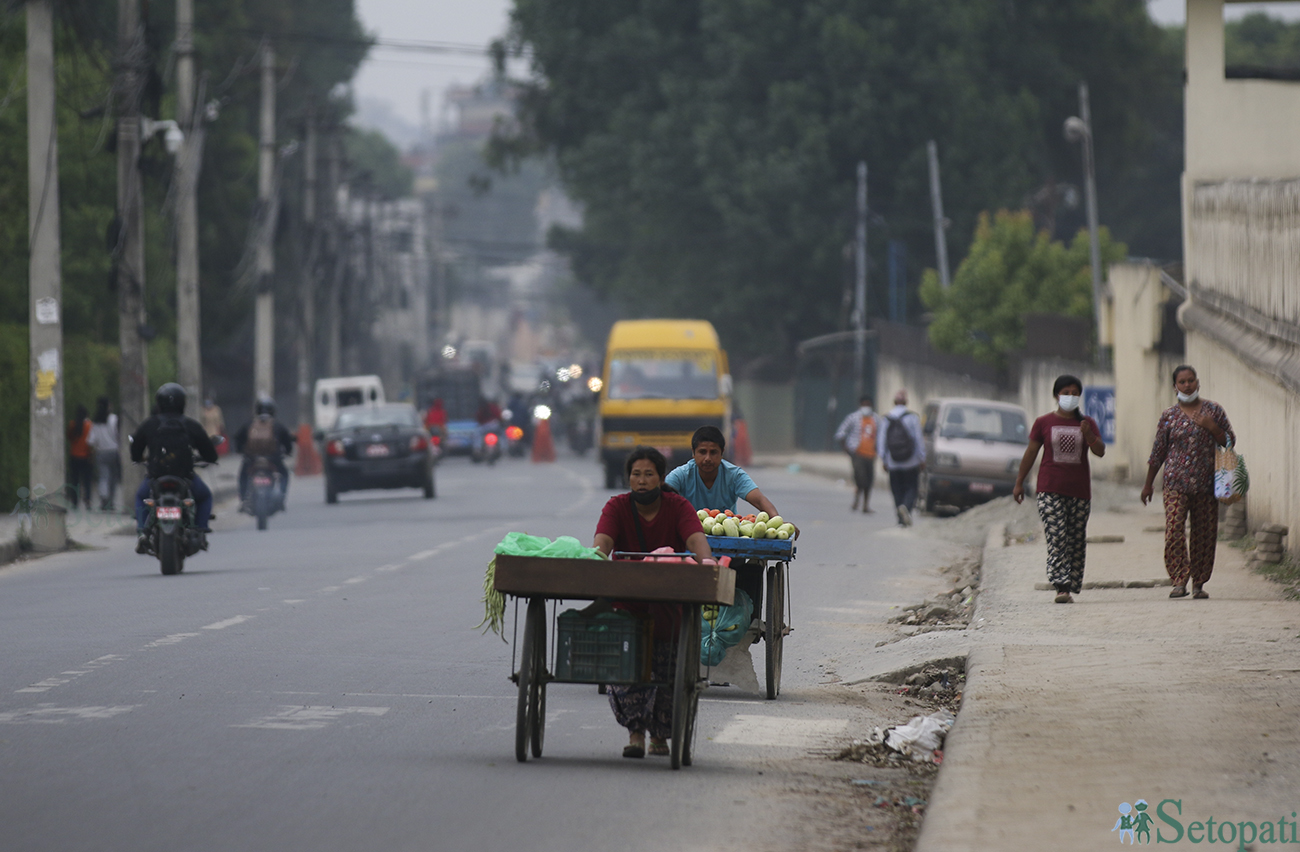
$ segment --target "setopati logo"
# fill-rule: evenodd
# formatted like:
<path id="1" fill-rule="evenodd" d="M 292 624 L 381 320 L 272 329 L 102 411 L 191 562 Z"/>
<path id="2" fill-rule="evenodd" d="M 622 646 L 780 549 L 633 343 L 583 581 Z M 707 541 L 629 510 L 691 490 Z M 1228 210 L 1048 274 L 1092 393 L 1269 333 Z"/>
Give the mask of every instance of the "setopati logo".
<path id="1" fill-rule="evenodd" d="M 1300 836 L 1297 832 L 1297 811 L 1291 811 L 1289 820 L 1285 817 L 1269 822 L 1220 820 L 1212 816 L 1194 819 L 1184 814 L 1182 800 L 1164 799 L 1154 808 L 1154 819 L 1148 801 L 1139 798 L 1134 803 L 1123 802 L 1118 805 L 1118 818 L 1110 831 L 1118 833 L 1120 843 L 1132 845 L 1191 843 L 1234 844 L 1243 852 L 1250 847 L 1246 844 L 1300 844 Z"/>

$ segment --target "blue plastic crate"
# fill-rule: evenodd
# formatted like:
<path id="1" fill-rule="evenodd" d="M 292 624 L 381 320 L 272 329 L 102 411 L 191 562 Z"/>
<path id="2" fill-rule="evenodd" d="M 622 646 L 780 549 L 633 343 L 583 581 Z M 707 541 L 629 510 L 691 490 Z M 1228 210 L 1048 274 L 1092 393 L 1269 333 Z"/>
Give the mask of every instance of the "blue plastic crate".
<path id="1" fill-rule="evenodd" d="M 790 561 L 794 559 L 795 549 L 793 539 L 782 540 L 778 539 L 753 539 L 744 537 L 716 536 L 706 536 L 712 552 L 715 556 L 727 556 L 743 558 L 766 559 L 781 561 Z"/>

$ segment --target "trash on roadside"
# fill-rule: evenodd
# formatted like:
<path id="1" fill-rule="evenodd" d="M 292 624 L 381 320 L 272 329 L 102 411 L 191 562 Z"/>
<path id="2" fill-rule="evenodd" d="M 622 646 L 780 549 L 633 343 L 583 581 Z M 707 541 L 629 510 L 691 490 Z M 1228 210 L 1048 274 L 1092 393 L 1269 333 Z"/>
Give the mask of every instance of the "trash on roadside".
<path id="1" fill-rule="evenodd" d="M 940 710 L 927 716 L 915 716 L 906 724 L 889 729 L 884 740 L 885 745 L 901 754 L 909 756 L 916 762 L 935 762 L 935 752 L 943 743 L 943 739 L 955 721 L 955 716 L 947 710 Z"/>

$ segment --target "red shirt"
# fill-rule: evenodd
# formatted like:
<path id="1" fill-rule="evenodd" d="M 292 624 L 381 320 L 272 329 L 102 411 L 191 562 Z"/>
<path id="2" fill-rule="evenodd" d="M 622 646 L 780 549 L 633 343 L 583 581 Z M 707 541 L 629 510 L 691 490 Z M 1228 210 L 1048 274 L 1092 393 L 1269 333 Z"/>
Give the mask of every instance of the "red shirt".
<path id="1" fill-rule="evenodd" d="M 670 547 L 677 552 L 687 552 L 686 541 L 689 536 L 703 530 L 696 511 L 686 499 L 677 494 L 664 492 L 661 496 L 661 507 L 653 520 L 640 519 L 645 546 L 641 544 L 633 514 L 635 508 L 630 493 L 623 493 L 610 498 L 602 511 L 595 533 L 609 535 L 614 541 L 614 550 L 628 552 L 649 552 L 661 547 Z"/>
<path id="2" fill-rule="evenodd" d="M 1043 453 L 1037 479 L 1037 491 L 1064 495 L 1088 500 L 1091 496 L 1090 483 L 1089 450 L 1082 433 L 1081 422 L 1073 417 L 1062 417 L 1054 412 L 1035 419 L 1028 439 L 1042 443 Z M 1093 418 L 1085 418 L 1094 436 L 1100 436 L 1100 430 Z"/>
<path id="3" fill-rule="evenodd" d="M 649 552 L 661 547 L 670 547 L 676 552 L 687 552 L 686 541 L 693 533 L 702 533 L 703 529 L 695 509 L 686 499 L 677 494 L 665 492 L 661 495 L 661 507 L 653 520 L 640 519 L 645 545 L 642 546 L 633 514 L 636 510 L 629 493 L 619 494 L 609 499 L 603 510 L 595 534 L 605 534 L 614 539 L 614 552 Z M 654 638 L 660 641 L 672 639 L 676 634 L 680 610 L 679 605 L 652 603 L 616 603 L 615 606 L 620 609 L 649 615 L 654 621 Z"/>

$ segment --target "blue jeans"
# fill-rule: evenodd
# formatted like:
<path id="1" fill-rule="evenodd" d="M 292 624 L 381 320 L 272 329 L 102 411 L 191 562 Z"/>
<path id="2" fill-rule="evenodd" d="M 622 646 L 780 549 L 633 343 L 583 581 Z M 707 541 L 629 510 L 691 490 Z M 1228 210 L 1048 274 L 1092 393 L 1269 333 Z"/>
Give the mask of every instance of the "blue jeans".
<path id="1" fill-rule="evenodd" d="M 190 477 L 189 484 L 191 496 L 196 500 L 196 512 L 195 525 L 200 529 L 207 530 L 211 514 L 214 496 L 209 488 L 197 474 Z M 147 509 L 144 502 L 151 494 L 152 480 L 146 478 L 141 484 L 135 495 L 135 511 L 137 523 L 137 531 L 143 531 L 147 517 Z"/>

